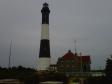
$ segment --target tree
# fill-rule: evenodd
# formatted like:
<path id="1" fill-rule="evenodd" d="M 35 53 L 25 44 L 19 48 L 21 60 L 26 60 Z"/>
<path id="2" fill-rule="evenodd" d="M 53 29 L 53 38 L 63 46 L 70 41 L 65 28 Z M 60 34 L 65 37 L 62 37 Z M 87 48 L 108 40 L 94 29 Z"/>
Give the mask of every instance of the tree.
<path id="1" fill-rule="evenodd" d="M 107 58 L 106 63 L 105 71 L 106 75 L 107 76 L 112 77 L 112 54 L 110 58 Z"/>

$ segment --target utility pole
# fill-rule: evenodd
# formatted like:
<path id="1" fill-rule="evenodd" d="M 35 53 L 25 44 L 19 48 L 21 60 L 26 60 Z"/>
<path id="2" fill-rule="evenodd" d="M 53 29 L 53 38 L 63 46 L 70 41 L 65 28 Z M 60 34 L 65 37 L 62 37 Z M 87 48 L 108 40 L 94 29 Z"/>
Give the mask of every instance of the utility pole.
<path id="1" fill-rule="evenodd" d="M 82 53 L 80 51 L 80 61 L 81 63 L 80 67 L 81 69 L 80 70 L 82 74 L 83 71 L 82 60 Z"/>
<path id="2" fill-rule="evenodd" d="M 9 62 L 8 67 L 11 68 L 11 58 L 12 50 L 11 49 L 12 45 L 12 41 L 11 39 L 10 47 L 9 58 Z"/>
<path id="3" fill-rule="evenodd" d="M 78 41 L 74 40 L 75 48 L 75 53 L 77 53 L 77 49 L 76 42 Z"/>

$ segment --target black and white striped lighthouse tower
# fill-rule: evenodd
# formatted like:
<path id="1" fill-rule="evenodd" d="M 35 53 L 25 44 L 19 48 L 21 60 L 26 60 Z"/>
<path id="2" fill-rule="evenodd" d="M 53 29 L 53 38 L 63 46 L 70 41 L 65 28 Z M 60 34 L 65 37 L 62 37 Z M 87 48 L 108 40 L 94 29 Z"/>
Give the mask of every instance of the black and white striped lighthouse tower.
<path id="1" fill-rule="evenodd" d="M 42 23 L 41 36 L 40 49 L 39 55 L 39 59 L 38 63 L 39 61 L 38 65 L 38 69 L 39 71 L 44 70 L 48 70 L 48 69 L 50 65 L 50 48 L 49 35 L 49 17 L 50 11 L 47 3 L 45 3 L 44 2 L 43 7 L 41 11 L 42 15 Z"/>

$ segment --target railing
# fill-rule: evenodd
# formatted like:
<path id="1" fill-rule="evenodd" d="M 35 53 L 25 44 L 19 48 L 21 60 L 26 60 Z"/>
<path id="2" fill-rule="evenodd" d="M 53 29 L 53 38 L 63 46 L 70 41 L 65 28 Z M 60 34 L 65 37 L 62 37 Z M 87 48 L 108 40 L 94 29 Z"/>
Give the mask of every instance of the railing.
<path id="1" fill-rule="evenodd" d="M 57 72 L 59 73 L 63 73 L 67 75 L 65 76 L 69 76 L 68 77 L 70 76 L 75 77 L 86 77 L 99 76 L 105 76 L 105 73 L 103 72 Z"/>
<path id="2" fill-rule="evenodd" d="M 91 73 L 89 72 L 66 72 L 66 75 L 69 76 L 82 77 L 87 77 L 91 76 Z"/>

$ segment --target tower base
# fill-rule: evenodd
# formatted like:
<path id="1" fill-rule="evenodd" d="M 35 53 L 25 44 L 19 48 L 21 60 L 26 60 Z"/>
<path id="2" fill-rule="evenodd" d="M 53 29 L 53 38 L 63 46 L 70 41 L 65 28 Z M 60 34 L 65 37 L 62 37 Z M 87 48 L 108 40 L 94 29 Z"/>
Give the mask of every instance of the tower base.
<path id="1" fill-rule="evenodd" d="M 39 58 L 37 69 L 39 71 L 48 71 L 50 66 L 50 58 Z"/>

